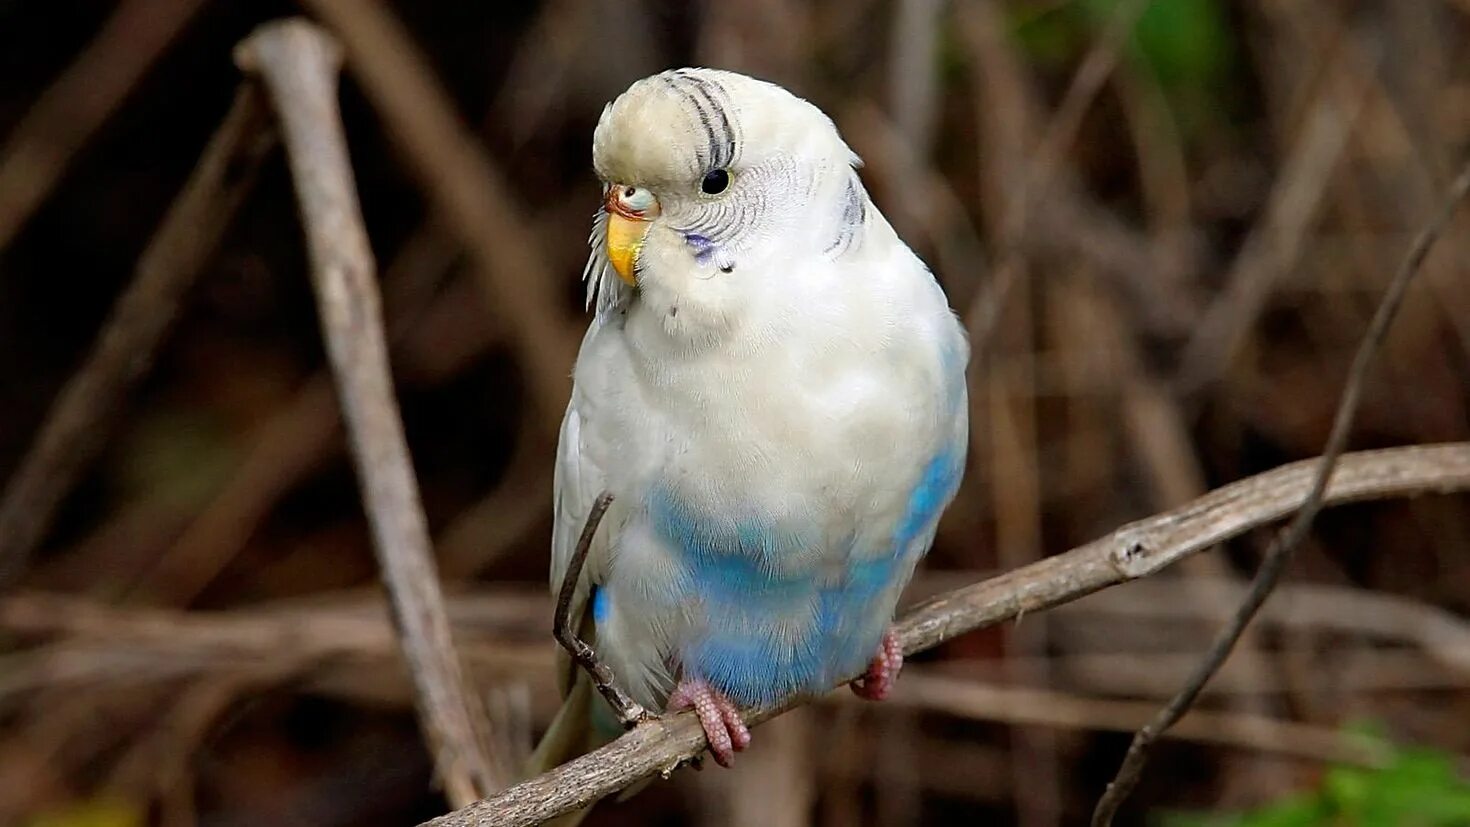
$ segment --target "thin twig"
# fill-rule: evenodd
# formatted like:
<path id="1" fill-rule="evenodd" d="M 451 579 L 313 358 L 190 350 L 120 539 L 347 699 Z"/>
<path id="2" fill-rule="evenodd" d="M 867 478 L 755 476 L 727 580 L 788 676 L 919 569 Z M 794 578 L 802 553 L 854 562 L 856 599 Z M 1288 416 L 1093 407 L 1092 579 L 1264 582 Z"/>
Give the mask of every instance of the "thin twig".
<path id="1" fill-rule="evenodd" d="M 166 48 L 205 4 L 203 0 L 128 0 L 119 4 L 77 59 L 46 89 L 0 150 L 0 249 L 8 245 L 62 177 L 68 165 L 129 94 Z"/>
<path id="2" fill-rule="evenodd" d="M 443 783 L 451 800 L 462 803 L 491 793 L 505 776 L 487 750 L 490 728 L 482 707 L 473 702 L 454 649 L 418 491 L 393 390 L 372 255 L 363 224 L 336 97 L 341 50 L 325 31 L 301 19 L 266 23 L 239 46 L 238 59 L 244 69 L 260 76 L 277 111 L 305 230 L 320 321 L 383 580 L 391 596 L 399 639 L 416 685 L 420 714 Z"/>
<path id="3" fill-rule="evenodd" d="M 1147 0 L 1125 0 L 1116 5 L 1098 37 L 1083 59 L 1069 85 L 1062 101 L 1041 135 L 1035 153 L 1020 167 L 1000 230 L 1001 258 L 986 289 L 977 290 L 965 317 L 973 349 L 979 354 L 987 351 L 999 317 L 1010 293 L 1022 275 L 1027 237 L 1032 228 L 1031 217 L 1050 195 L 1054 183 L 1062 171 L 1062 154 L 1078 134 L 1085 114 L 1113 70 L 1139 18 L 1148 5 Z M 972 358 L 971 366 L 979 366 L 984 360 Z"/>
<path id="4" fill-rule="evenodd" d="M 1182 354 L 1178 380 L 1182 390 L 1193 392 L 1218 378 L 1244 343 L 1251 328 L 1259 318 L 1279 280 L 1289 272 L 1302 253 L 1305 238 L 1326 199 L 1333 176 L 1348 147 L 1352 128 L 1368 97 L 1358 89 L 1342 90 L 1329 76 L 1281 168 L 1264 214 L 1253 228 L 1232 265 L 1223 290 L 1204 313 Z"/>
<path id="5" fill-rule="evenodd" d="M 253 185 L 260 162 L 276 140 L 265 111 L 254 90 L 247 85 L 238 92 L 235 101 L 137 263 L 132 281 L 116 302 L 87 360 L 57 396 L 40 432 L 6 488 L 0 506 L 0 589 L 18 577 L 50 524 L 56 508 L 103 444 L 107 425 L 122 400 L 147 369 L 195 279 Z"/>
<path id="6" fill-rule="evenodd" d="M 998 685 L 922 672 L 906 676 L 892 700 L 898 705 L 945 713 L 959 717 L 1024 725 L 1130 732 L 1153 713 L 1152 702 L 1088 697 L 1046 689 Z M 1192 710 L 1170 735 L 1181 740 L 1239 748 L 1318 761 L 1372 766 L 1381 764 L 1387 756 L 1383 744 L 1320 727 L 1251 713 Z"/>
<path id="7" fill-rule="evenodd" d="M 571 625 L 571 607 L 580 577 L 596 531 L 614 497 L 610 492 L 603 491 L 593 503 L 560 586 L 554 618 L 554 637 L 569 653 L 575 662 L 588 672 L 596 688 L 610 704 L 626 727 L 631 727 L 646 717 L 646 711 L 617 686 L 611 670 L 599 660 L 591 646 L 579 638 Z"/>
<path id="8" fill-rule="evenodd" d="M 256 534 L 256 530 L 282 498 L 304 478 L 346 450 L 340 438 L 340 415 L 329 374 L 324 368 L 301 382 L 294 395 L 252 428 L 241 441 L 244 448 L 232 475 L 168 546 L 137 571 L 130 594 L 166 594 L 175 603 L 187 605 L 209 586 Z M 424 231 L 403 246 L 381 276 L 389 352 L 394 368 L 425 359 L 428 347 L 418 344 L 413 337 L 421 315 L 435 313 L 438 308 L 466 303 L 451 290 L 431 300 L 427 285 L 437 282 L 449 266 L 445 256 L 422 248 L 437 246 L 425 237 L 438 235 L 435 231 Z M 455 349 L 435 340 L 433 356 L 447 361 L 455 358 Z M 448 341 L 466 326 L 439 325 L 435 330 Z M 444 576 L 453 579 L 453 574 L 444 566 Z"/>
<path id="9" fill-rule="evenodd" d="M 509 329 L 540 412 L 538 421 L 559 422 L 570 391 L 568 373 L 580 335 L 573 332 L 554 291 L 558 280 L 550 274 L 533 235 L 527 231 L 528 217 L 519 209 L 504 176 L 464 124 L 418 48 L 400 23 L 382 3 L 357 0 L 305 0 L 302 5 L 309 7 L 331 27 L 346 46 L 348 64 L 434 206 L 468 252 L 485 295 L 486 304 Z"/>
<path id="10" fill-rule="evenodd" d="M 25 641 L 54 641 L 45 655 L 34 649 L 0 658 L 0 708 L 18 691 L 73 691 L 81 685 L 149 683 L 271 668 L 282 662 L 351 663 L 380 672 L 398 669 L 391 618 L 379 594 L 353 589 L 345 593 L 313 595 L 311 602 L 293 601 L 230 611 L 188 611 L 115 607 L 84 598 L 39 592 L 19 592 L 0 599 L 0 633 Z M 1338 586 L 1282 584 L 1277 599 L 1263 606 L 1257 620 L 1281 629 L 1346 634 L 1413 647 L 1417 651 L 1347 653 L 1352 679 L 1322 674 L 1319 678 L 1365 689 L 1461 687 L 1470 679 L 1470 623 L 1445 609 L 1403 597 Z M 550 670 L 550 653 L 541 646 L 544 617 L 554 608 L 540 589 L 481 587 L 471 594 L 449 595 L 445 605 L 467 665 L 483 667 L 482 674 L 534 677 Z M 1189 576 L 1187 584 L 1170 577 L 1147 578 L 1054 608 L 1064 641 L 1073 639 L 1066 630 L 1225 622 L 1248 586 L 1229 579 Z M 1127 694 L 1168 697 L 1188 673 L 1181 654 L 1115 651 L 1116 634 L 1107 652 L 1051 658 L 1059 674 L 1072 676 L 1076 684 Z M 1267 674 L 1258 685 L 1231 660 L 1205 690 L 1239 694 L 1279 692 L 1279 680 Z M 1374 674 L 1359 661 L 1382 658 L 1393 665 Z M 986 676 L 1004 674 L 968 664 L 962 673 Z M 1228 687 L 1220 679 L 1233 672 Z M 950 582 L 951 576 L 925 579 Z"/>
<path id="11" fill-rule="evenodd" d="M 109 653 L 93 667 L 79 661 L 68 679 L 20 676 L 10 665 L 32 653 L 0 656 L 0 707 L 8 694 L 33 688 L 70 689 L 73 684 L 137 680 L 140 675 L 116 673 L 116 662 L 172 661 L 181 668 L 156 679 L 233 671 L 281 661 L 351 661 L 380 668 L 396 654 L 391 619 L 379 593 L 355 589 L 341 593 L 313 595 L 310 602 L 292 600 L 231 611 L 189 611 L 117 607 L 82 598 L 44 592 L 18 592 L 0 599 L 0 633 L 25 641 L 57 640 L 75 648 Z M 1405 597 L 1339 586 L 1288 582 L 1278 587 L 1279 599 L 1264 604 L 1256 621 L 1288 630 L 1345 634 L 1415 648 L 1402 655 L 1418 665 L 1409 686 L 1463 686 L 1470 677 L 1470 623 L 1447 610 Z M 1122 625 L 1128 628 L 1226 621 L 1248 586 L 1226 578 L 1191 576 L 1186 584 L 1169 577 L 1142 579 L 1055 608 L 1060 633 L 1071 644 L 1070 630 Z M 457 642 L 469 662 L 478 660 L 510 675 L 550 666 L 541 646 L 544 617 L 554 608 L 540 589 L 480 587 L 472 593 L 447 596 L 446 605 Z M 1113 635 L 1108 652 L 1057 657 L 1060 674 L 1075 674 L 1078 684 L 1134 694 L 1169 696 L 1187 673 L 1178 655 L 1148 651 L 1119 652 Z M 1266 674 L 1255 689 L 1244 672 L 1236 669 L 1229 687 L 1220 687 L 1221 677 L 1237 665 L 1232 659 L 1206 689 L 1231 693 L 1276 692 L 1279 681 Z M 1365 673 L 1346 683 L 1372 688 L 1402 685 L 1406 672 L 1389 668 L 1381 683 Z M 1146 674 L 1119 666 L 1128 662 L 1150 664 Z M 1362 658 L 1396 658 L 1390 651 L 1362 652 Z M 966 664 L 965 674 L 1002 674 Z M 939 583 L 959 579 L 953 575 L 924 580 Z M 1101 678 L 1110 668 L 1120 674 Z M 1086 650 L 1087 638 L 1075 642 Z"/>
<path id="12" fill-rule="evenodd" d="M 1298 509 L 1311 488 L 1318 460 L 1305 460 L 1227 485 L 1181 507 L 1125 526 L 1091 543 L 1013 571 L 930 599 L 910 612 L 894 628 L 907 655 L 930 649 L 961 634 L 1065 603 L 1107 587 L 1155 573 L 1178 560 L 1283 517 Z M 682 713 L 648 720 L 610 744 L 463 809 L 426 823 L 435 827 L 517 827 L 535 824 L 586 805 L 651 775 L 670 772 L 702 751 L 707 741 L 695 716 Z M 1470 490 L 1470 442 L 1356 452 L 1342 457 L 1327 489 L 1324 504 Z M 754 711 L 743 717 L 751 727 L 780 714 L 786 707 Z"/>
<path id="13" fill-rule="evenodd" d="M 1414 275 L 1470 188 L 1470 164 L 1466 165 L 1451 187 L 1437 215 L 1415 240 L 1390 284 L 1354 356 L 1323 454 L 1317 465 L 1309 494 L 1289 524 L 1274 537 L 1246 596 L 1228 625 L 1222 629 L 1196 671 L 1153 721 L 1138 731 L 1117 773 L 1096 806 L 1092 820 L 1094 827 L 1107 827 L 1140 778 L 1152 743 L 1189 709 L 1205 685 L 1227 657 L 1261 605 L 1265 602 L 1324 504 L 1325 495 L 1354 420 L 1372 359 L 1380 348 Z"/>
<path id="14" fill-rule="evenodd" d="M 1280 585 L 1281 600 L 1269 602 L 1259 613 L 1259 621 L 1294 630 L 1315 630 L 1376 640 L 1395 640 L 1412 644 L 1441 666 L 1470 677 L 1470 623 L 1450 610 L 1402 596 L 1347 587 L 1302 583 Z M 1188 577 L 1188 584 L 1167 577 L 1136 582 L 1124 588 L 1093 596 L 1066 607 L 1076 616 L 1092 616 L 1085 622 L 1096 626 L 1100 614 L 1128 624 L 1151 621 L 1175 624 L 1182 620 L 1217 623 L 1227 622 L 1246 595 L 1250 584 L 1227 578 Z"/>

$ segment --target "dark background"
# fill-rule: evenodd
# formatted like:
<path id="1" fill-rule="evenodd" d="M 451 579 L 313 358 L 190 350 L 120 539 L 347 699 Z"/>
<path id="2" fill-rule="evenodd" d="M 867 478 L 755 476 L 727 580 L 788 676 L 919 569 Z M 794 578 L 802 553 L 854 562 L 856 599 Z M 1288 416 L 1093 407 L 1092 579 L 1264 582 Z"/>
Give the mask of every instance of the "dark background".
<path id="1" fill-rule="evenodd" d="M 579 278 L 600 186 L 590 171 L 590 134 L 603 104 L 640 76 L 689 63 L 736 69 L 778 81 L 826 109 L 860 156 L 874 201 L 937 272 L 956 309 L 972 321 L 994 307 L 983 297 L 1007 266 L 1018 275 L 976 360 L 971 468 L 914 592 L 928 593 L 1061 551 L 1232 480 L 1320 452 L 1352 352 L 1395 265 L 1446 189 L 1470 141 L 1470 5 L 1463 1 L 1153 0 L 1026 213 L 1017 213 L 1027 165 L 1041 153 L 1075 74 L 1114 12 L 1114 1 L 750 0 L 739 4 L 557 0 L 514 4 L 428 2 L 391 4 L 511 193 L 512 232 L 554 281 L 569 347 L 585 327 Z M 105 417 L 106 446 L 62 505 L 18 592 L 75 597 L 38 624 L 0 607 L 0 824 L 408 824 L 441 813 L 399 662 L 381 634 L 325 653 L 251 625 L 276 616 L 332 637 L 326 615 L 376 630 L 377 570 L 330 393 L 290 181 L 278 151 L 206 268 L 141 385 Z M 882 706 L 828 703 L 763 727 L 735 771 L 688 772 L 595 814 L 589 824 L 1081 824 L 1143 713 L 1171 693 L 1230 601 L 1212 586 L 1250 575 L 1269 534 L 1258 531 L 1164 575 L 1177 578 L 962 638 L 913 661 L 914 691 Z M 524 749 L 555 708 L 545 596 L 553 446 L 517 355 L 460 239 L 432 210 L 407 158 L 349 70 L 340 95 L 363 211 L 382 279 L 401 408 L 443 577 L 456 601 L 459 640 L 509 753 Z M 1335 616 L 1296 612 L 1287 589 L 1202 706 L 1277 723 L 1277 748 L 1246 749 L 1198 733 L 1163 746 L 1126 815 L 1134 823 L 1168 808 L 1233 809 L 1266 803 L 1321 778 L 1300 731 L 1333 742 L 1341 726 L 1372 720 L 1394 739 L 1460 753 L 1470 748 L 1468 673 L 1447 667 L 1359 602 L 1372 590 L 1461 617 L 1470 609 L 1470 500 L 1442 495 L 1324 513 L 1287 579 L 1326 586 Z M 84 358 L 141 252 L 229 104 L 240 77 L 230 50 L 260 22 L 304 11 L 287 2 L 204 3 L 80 150 L 59 152 L 57 184 L 0 249 L 0 474 L 16 468 L 63 384 Z M 1470 428 L 1470 244 L 1461 218 L 1431 256 L 1374 368 L 1351 448 L 1464 440 Z M 119 8 L 152 7 L 138 25 L 162 25 L 194 3 L 0 0 L 0 135 L 12 134 Z M 925 686 L 1025 689 L 1012 704 L 980 700 L 966 717 L 940 710 Z M 223 616 L 251 643 L 213 643 L 199 631 Z M 1038 724 L 1027 710 L 1075 710 L 1074 724 Z M 63 135 L 82 102 L 52 123 Z"/>

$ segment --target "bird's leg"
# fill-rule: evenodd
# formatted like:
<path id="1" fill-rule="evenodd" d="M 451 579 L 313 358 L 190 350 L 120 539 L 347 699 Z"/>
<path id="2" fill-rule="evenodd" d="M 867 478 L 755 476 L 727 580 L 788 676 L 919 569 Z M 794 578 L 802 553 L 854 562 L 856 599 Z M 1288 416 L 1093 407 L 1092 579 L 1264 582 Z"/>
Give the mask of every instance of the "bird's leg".
<path id="1" fill-rule="evenodd" d="M 667 705 L 669 710 L 693 708 L 699 719 L 716 762 L 725 768 L 731 766 L 735 751 L 744 750 L 750 743 L 751 735 L 741 717 L 737 706 L 722 693 L 701 680 L 684 678 L 670 696 Z"/>
<path id="2" fill-rule="evenodd" d="M 877 654 L 870 663 L 866 673 L 861 677 L 851 682 L 850 687 L 856 695 L 867 700 L 880 701 L 887 697 L 895 683 L 902 666 L 904 657 L 902 648 L 891 628 L 884 635 Z"/>
<path id="3" fill-rule="evenodd" d="M 613 498 L 611 493 L 604 491 L 598 497 L 590 511 L 560 587 L 554 619 L 554 637 L 588 674 L 597 690 L 611 705 L 625 727 L 629 728 L 646 718 L 645 710 L 614 683 L 612 671 L 600 661 L 591 646 L 581 639 L 571 627 L 571 606 L 577 584 L 597 528 Z"/>

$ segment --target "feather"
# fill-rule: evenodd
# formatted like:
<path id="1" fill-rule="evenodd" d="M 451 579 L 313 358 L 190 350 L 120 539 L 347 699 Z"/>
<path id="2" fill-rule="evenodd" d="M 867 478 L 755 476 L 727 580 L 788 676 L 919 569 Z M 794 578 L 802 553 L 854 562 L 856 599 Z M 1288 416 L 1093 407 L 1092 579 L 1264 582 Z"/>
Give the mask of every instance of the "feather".
<path id="1" fill-rule="evenodd" d="M 878 651 L 902 590 L 933 540 L 938 521 L 961 482 L 968 430 L 964 375 L 969 353 L 964 333 L 934 275 L 894 232 L 861 184 L 858 160 L 822 111 L 777 86 L 729 72 L 690 68 L 640 80 L 604 110 L 593 139 L 594 166 L 605 183 L 646 186 L 662 205 L 640 249 L 636 289 L 619 279 L 604 254 L 608 216 L 594 215 L 584 277 L 592 320 L 582 344 L 558 444 L 550 585 L 557 591 L 591 503 L 605 489 L 615 497 L 590 550 L 573 606 L 579 626 L 624 690 L 645 707 L 663 709 L 677 683 L 695 681 L 744 706 L 771 705 L 791 695 L 818 693 L 862 671 Z M 584 674 L 563 655 L 558 661 L 564 704 L 537 748 L 533 769 L 547 769 L 617 735 L 617 723 Z M 701 177 L 714 167 L 730 169 L 730 186 L 717 193 L 701 192 Z"/>

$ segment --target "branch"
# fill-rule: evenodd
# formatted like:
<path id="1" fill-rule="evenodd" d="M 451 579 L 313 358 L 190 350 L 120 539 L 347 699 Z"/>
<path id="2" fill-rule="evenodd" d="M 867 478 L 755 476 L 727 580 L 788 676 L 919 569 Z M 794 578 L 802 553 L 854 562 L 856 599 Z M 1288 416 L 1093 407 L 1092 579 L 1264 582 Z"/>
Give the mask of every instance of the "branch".
<path id="1" fill-rule="evenodd" d="M 497 789 L 502 773 L 486 750 L 489 725 L 482 708 L 474 704 L 452 644 L 450 629 L 429 545 L 428 532 L 392 386 L 372 255 L 362 220 L 336 98 L 340 50 L 327 33 L 300 19 L 265 24 L 239 45 L 238 60 L 243 68 L 261 78 L 277 111 L 305 231 L 321 325 L 383 579 L 390 594 L 399 640 L 417 690 L 419 712 L 442 780 L 452 801 L 466 802 Z"/>
<path id="2" fill-rule="evenodd" d="M 1349 150 L 1349 139 L 1368 96 L 1359 89 L 1339 90 L 1329 75 L 1281 167 L 1264 213 L 1246 238 L 1225 279 L 1225 286 L 1200 318 L 1180 357 L 1179 382 L 1185 392 L 1194 392 L 1216 380 L 1231 363 L 1264 311 L 1280 280 L 1290 272 L 1302 255 L 1305 238 L 1328 199 L 1334 173 Z M 1339 58 L 1335 54 L 1322 60 L 1336 65 Z"/>
<path id="3" fill-rule="evenodd" d="M 976 291 L 963 317 L 975 354 L 988 352 L 1010 293 L 1024 276 L 1027 237 L 1036 224 L 1031 218 L 1049 198 L 1056 180 L 1060 177 L 1062 154 L 1075 139 L 1088 110 L 1117 64 L 1123 49 L 1148 3 L 1143 0 L 1125 0 L 1116 4 L 1104 28 L 1073 75 L 1062 101 L 1039 137 L 1035 153 L 1025 158 L 1012 158 L 1020 165 L 1003 170 L 1014 187 L 998 230 L 1002 254 L 989 282 Z M 963 17 L 976 14 L 993 15 L 998 11 L 963 8 L 960 31 L 989 26 L 987 21 Z M 984 360 L 971 358 L 971 370 L 977 370 Z M 1020 154 L 1022 146 L 1011 146 L 1012 151 Z M 1018 81 L 1016 91 L 1025 92 Z"/>
<path id="4" fill-rule="evenodd" d="M 247 86 L 238 91 L 234 104 L 204 150 L 201 158 L 136 264 L 133 280 L 118 298 L 89 356 L 56 398 L 37 437 L 6 488 L 0 506 L 0 589 L 18 577 L 49 526 L 57 506 L 104 442 L 106 427 L 122 400 L 146 370 L 200 270 L 253 185 L 260 162 L 276 140 L 255 91 Z M 0 190 L 4 190 L 4 172 L 0 170 Z"/>
<path id="5" fill-rule="evenodd" d="M 128 0 L 119 4 L 77 59 L 48 87 L 13 132 L 0 153 L 0 248 L 7 246 L 65 173 L 67 166 L 140 81 L 151 66 L 205 4 L 202 0 Z"/>
<path id="6" fill-rule="evenodd" d="M 539 413 L 538 421 L 559 423 L 571 388 L 566 376 L 582 333 L 572 331 L 555 292 L 561 281 L 549 270 L 505 177 L 463 122 L 416 44 L 385 4 L 359 0 L 303 0 L 305 5 L 327 23 L 346 46 L 348 65 L 387 128 L 430 202 L 462 243 L 474 265 L 487 307 L 509 328 Z"/>
<path id="7" fill-rule="evenodd" d="M 1096 827 L 1108 827 L 1121 804 L 1139 781 L 1153 742 L 1182 717 L 1236 645 L 1247 626 L 1278 583 L 1296 548 L 1300 545 L 1324 503 L 1324 496 L 1346 443 L 1360 401 L 1369 366 L 1380 347 L 1420 265 L 1470 189 L 1470 162 L 1452 184 L 1439 210 L 1408 251 L 1382 299 L 1355 354 L 1324 450 L 1305 501 L 1290 523 L 1273 539 L 1245 598 L 1228 624 L 1218 633 L 1204 659 L 1186 683 L 1152 722 L 1138 731 L 1115 776 L 1096 805 L 1091 822 Z"/>
<path id="8" fill-rule="evenodd" d="M 1013 725 L 1132 732 L 1152 717 L 1156 707 L 1152 702 L 1081 696 L 1048 689 L 990 684 L 969 678 L 920 672 L 904 676 L 904 689 L 893 700 L 897 706 L 980 721 L 1006 722 Z M 1381 766 L 1389 757 L 1386 743 L 1320 726 L 1249 713 L 1191 710 L 1168 736 L 1178 739 L 1324 763 L 1341 763 L 1364 766 Z"/>
<path id="9" fill-rule="evenodd" d="M 613 498 L 611 492 L 603 491 L 597 498 L 590 509 L 577 545 L 564 573 L 555 608 L 553 630 L 554 637 L 578 665 L 587 672 L 595 687 L 617 714 L 624 726 L 631 726 L 646 716 L 645 710 L 618 687 L 610 668 L 600 661 L 591 647 L 578 636 L 571 623 L 571 607 L 585 562 L 598 527 Z"/>
<path id="10" fill-rule="evenodd" d="M 988 580 L 935 597 L 909 612 L 894 628 L 906 655 L 924 651 L 962 634 L 1065 603 L 1107 587 L 1150 575 L 1185 557 L 1297 511 L 1311 489 L 1318 460 L 1304 460 L 1225 486 L 1174 510 L 1135 522 L 1091 543 Z M 668 774 L 706 747 L 703 733 L 695 717 L 687 712 L 646 721 L 610 744 L 420 827 L 519 827 L 536 824 L 591 803 L 656 773 Z M 1356 452 L 1342 457 L 1326 491 L 1324 504 L 1470 490 L 1470 442 Z M 745 720 L 753 726 L 784 712 L 790 706 L 751 713 Z"/>

